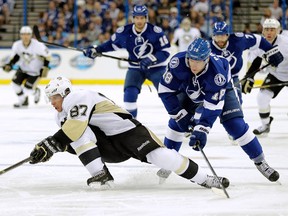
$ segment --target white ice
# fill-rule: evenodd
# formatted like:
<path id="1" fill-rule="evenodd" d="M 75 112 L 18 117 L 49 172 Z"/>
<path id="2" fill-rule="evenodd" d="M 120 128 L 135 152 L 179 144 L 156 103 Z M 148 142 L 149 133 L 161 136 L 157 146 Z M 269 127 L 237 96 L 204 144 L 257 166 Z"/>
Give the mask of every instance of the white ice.
<path id="1" fill-rule="evenodd" d="M 288 126 L 288 112 L 287 89 L 284 89 L 277 98 L 272 101 L 271 108 L 271 113 L 274 118 L 269 136 L 265 138 L 260 138 L 268 163 L 280 172 L 280 184 L 270 182 L 260 174 L 252 162 L 239 146 L 231 144 L 224 129 L 217 121 L 210 133 L 207 145 L 204 150 L 217 174 L 229 178 L 231 185 L 227 190 L 231 199 L 224 198 L 215 194 L 211 190 L 203 188 L 173 174 L 164 185 L 159 185 L 156 173 L 159 168 L 131 159 L 123 163 L 107 165 L 115 179 L 116 188 L 106 191 L 96 191 L 86 186 L 86 180 L 90 177 L 89 174 L 76 157 L 67 153 L 56 153 L 50 161 L 38 165 L 25 164 L 0 176 L 0 216 L 35 216 L 57 215 L 61 216 L 120 215 L 124 216 L 147 215 L 154 215 L 231 216 L 288 216 Z M 33 104 L 33 98 L 30 98 L 30 105 L 28 109 L 13 109 L 12 105 L 17 99 L 12 90 L 11 86 L 0 86 L 0 169 L 2 170 L 28 157 L 35 144 L 44 138 L 55 133 L 58 129 L 54 120 L 54 111 L 50 105 L 46 103 L 43 96 L 38 105 Z M 143 86 L 142 92 L 139 97 L 139 115 L 138 119 L 153 131 L 163 140 L 168 119 L 167 114 L 153 87 L 150 93 L 148 86 Z M 257 110 L 256 97 L 258 90 L 254 90 L 250 95 L 244 95 L 244 106 L 245 118 L 252 128 L 258 127 L 260 123 Z M 117 103 L 122 106 L 122 86 L 105 86 L 76 86 L 76 88 L 88 88 L 97 90 L 109 97 Z M 211 173 L 201 153 L 193 151 L 188 145 L 188 139 L 186 139 L 180 152 L 198 162 L 207 172 Z M 39 86 L 42 90 L 45 86 Z"/>

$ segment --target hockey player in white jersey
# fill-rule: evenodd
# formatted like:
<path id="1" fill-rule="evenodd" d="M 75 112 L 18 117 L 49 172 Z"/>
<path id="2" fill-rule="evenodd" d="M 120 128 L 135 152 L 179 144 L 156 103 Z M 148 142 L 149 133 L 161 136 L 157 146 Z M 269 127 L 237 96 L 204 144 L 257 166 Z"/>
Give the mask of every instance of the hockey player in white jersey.
<path id="1" fill-rule="evenodd" d="M 50 81 L 44 90 L 50 101 L 52 106 L 57 110 L 56 121 L 61 129 L 52 136 L 50 136 L 37 144 L 31 153 L 32 160 L 29 162 L 33 164 L 47 161 L 52 157 L 54 153 L 66 151 L 75 152 L 92 177 L 87 180 L 88 185 L 97 189 L 107 189 L 113 186 L 113 178 L 104 162 L 116 163 L 123 161 L 132 157 L 143 162 L 151 163 L 159 167 L 171 170 L 180 176 L 207 188 L 215 187 L 222 188 L 216 177 L 207 175 L 195 162 L 173 150 L 166 148 L 162 142 L 156 137 L 154 133 L 147 128 L 138 121 L 127 111 L 118 106 L 113 102 L 100 93 L 88 90 L 80 90 L 72 89 L 71 82 L 66 78 L 62 77 L 58 77 Z M 229 180 L 223 177 L 219 177 L 224 187 L 229 187 Z"/>
<path id="2" fill-rule="evenodd" d="M 257 100 L 259 115 L 262 123 L 263 124 L 252 132 L 257 135 L 267 135 L 270 131 L 270 126 L 273 118 L 270 114 L 271 109 L 270 104 L 271 100 L 277 97 L 279 93 L 285 85 L 273 87 L 269 87 L 266 85 L 271 85 L 284 83 L 288 82 L 288 55 L 287 51 L 288 43 L 288 37 L 280 34 L 280 23 L 275 19 L 266 19 L 263 24 L 263 30 L 262 34 L 273 46 L 278 45 L 279 51 L 284 55 L 284 60 L 276 67 L 271 66 L 266 69 L 267 75 L 262 85 L 267 87 L 260 89 L 260 90 L 257 96 Z M 246 75 L 247 78 L 244 83 L 242 91 L 245 93 L 250 93 L 254 83 L 254 75 L 250 72 L 257 70 L 260 66 L 262 62 L 262 58 L 263 54 L 262 50 L 255 49 L 251 51 L 250 55 L 258 56 L 254 60 Z"/>
<path id="3" fill-rule="evenodd" d="M 15 108 L 23 107 L 27 107 L 29 103 L 28 96 L 33 94 L 34 98 L 34 102 L 38 103 L 40 99 L 40 90 L 37 86 L 37 83 L 40 77 L 46 77 L 49 70 L 48 66 L 50 59 L 50 54 L 48 48 L 43 44 L 32 38 L 32 29 L 28 26 L 23 26 L 20 30 L 20 35 L 21 39 L 13 43 L 11 59 L 8 63 L 3 66 L 3 71 L 10 72 L 16 63 L 19 67 L 16 72 L 12 79 L 12 86 L 14 90 L 18 97 L 18 103 L 14 104 Z"/>
<path id="4" fill-rule="evenodd" d="M 189 45 L 193 42 L 192 41 L 199 37 L 201 37 L 201 33 L 200 33 L 199 29 L 196 28 L 191 26 L 191 22 L 189 18 L 184 18 L 181 23 L 180 27 L 175 30 L 171 44 L 177 44 L 178 46 L 178 50 L 179 52 L 187 50 Z"/>

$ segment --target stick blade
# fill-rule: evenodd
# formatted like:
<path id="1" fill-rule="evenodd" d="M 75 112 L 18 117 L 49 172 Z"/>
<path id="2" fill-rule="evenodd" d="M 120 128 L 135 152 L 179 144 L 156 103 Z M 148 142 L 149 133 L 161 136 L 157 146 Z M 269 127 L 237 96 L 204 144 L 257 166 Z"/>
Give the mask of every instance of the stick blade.
<path id="1" fill-rule="evenodd" d="M 33 32 L 36 38 L 39 42 L 42 42 L 39 30 L 37 25 L 34 25 L 33 28 Z"/>

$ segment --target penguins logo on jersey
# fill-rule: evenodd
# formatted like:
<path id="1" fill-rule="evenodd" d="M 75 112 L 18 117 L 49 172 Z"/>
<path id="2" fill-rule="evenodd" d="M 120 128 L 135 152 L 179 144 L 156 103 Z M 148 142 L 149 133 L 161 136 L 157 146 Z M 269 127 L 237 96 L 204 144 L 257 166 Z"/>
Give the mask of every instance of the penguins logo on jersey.
<path id="1" fill-rule="evenodd" d="M 153 51 L 153 47 L 151 43 L 148 43 L 148 40 L 144 41 L 144 38 L 140 36 L 135 39 L 135 45 L 136 45 L 133 50 L 134 55 L 138 58 L 144 58 L 148 56 L 150 53 L 151 55 Z"/>
<path id="2" fill-rule="evenodd" d="M 34 57 L 33 58 L 33 54 L 28 53 L 24 52 L 22 54 L 22 58 L 23 58 L 26 64 L 28 64 L 32 61 Z"/>

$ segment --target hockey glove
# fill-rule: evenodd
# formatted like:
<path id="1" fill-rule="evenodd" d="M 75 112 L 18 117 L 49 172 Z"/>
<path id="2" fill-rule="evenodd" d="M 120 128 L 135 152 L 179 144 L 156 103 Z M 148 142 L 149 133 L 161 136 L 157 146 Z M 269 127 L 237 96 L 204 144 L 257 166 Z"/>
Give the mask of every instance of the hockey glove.
<path id="1" fill-rule="evenodd" d="M 10 72 L 12 69 L 12 65 L 11 64 L 7 64 L 3 66 L 3 70 L 6 72 Z"/>
<path id="2" fill-rule="evenodd" d="M 202 125 L 196 125 L 194 128 L 194 130 L 191 135 L 190 138 L 189 144 L 194 150 L 199 151 L 199 146 L 202 150 L 205 146 L 207 141 L 207 135 L 209 134 L 210 128 Z"/>
<path id="3" fill-rule="evenodd" d="M 182 109 L 175 115 L 170 115 L 176 122 L 179 128 L 184 132 L 189 132 L 189 128 L 195 126 L 193 115 L 189 113 L 184 109 Z"/>
<path id="4" fill-rule="evenodd" d="M 248 78 L 244 79 L 241 81 L 242 91 L 244 94 L 250 93 L 253 87 L 254 83 L 254 79 L 252 78 Z"/>
<path id="5" fill-rule="evenodd" d="M 60 151 L 61 152 L 65 151 L 67 147 L 66 145 L 64 146 L 56 140 L 51 136 L 49 136 L 36 145 L 30 154 L 30 155 L 32 158 L 30 162 L 31 164 L 35 164 L 41 162 L 45 162 L 49 160 L 53 155 L 55 153 Z"/>
<path id="6" fill-rule="evenodd" d="M 273 66 L 277 67 L 284 59 L 284 58 L 282 54 L 279 50 L 277 45 L 273 47 L 264 54 L 265 59 Z"/>
<path id="7" fill-rule="evenodd" d="M 93 46 L 89 46 L 89 47 L 83 50 L 84 57 L 85 56 L 91 58 L 91 59 L 95 59 L 97 57 L 101 57 L 102 55 L 102 53 L 97 51 L 97 48 Z"/>
<path id="8" fill-rule="evenodd" d="M 154 63 L 152 62 L 156 62 L 157 60 L 155 56 L 151 54 L 149 55 L 147 55 L 149 56 L 145 58 L 140 61 L 140 69 L 144 71 L 148 69 L 149 69 L 149 67 Z"/>
<path id="9" fill-rule="evenodd" d="M 48 67 L 44 66 L 40 69 L 40 76 L 44 78 L 47 77 L 49 69 Z"/>

